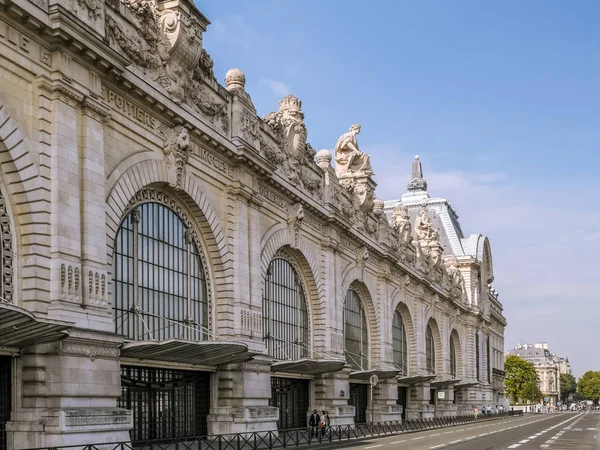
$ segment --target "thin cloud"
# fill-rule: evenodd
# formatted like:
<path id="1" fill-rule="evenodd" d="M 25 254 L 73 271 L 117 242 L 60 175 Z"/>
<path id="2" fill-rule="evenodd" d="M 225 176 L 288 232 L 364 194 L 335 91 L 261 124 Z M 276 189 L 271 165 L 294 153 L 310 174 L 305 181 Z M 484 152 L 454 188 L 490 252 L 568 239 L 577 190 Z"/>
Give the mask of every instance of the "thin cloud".
<path id="1" fill-rule="evenodd" d="M 261 85 L 268 87 L 272 93 L 280 97 L 283 97 L 291 93 L 291 89 L 288 85 L 281 81 L 272 80 L 266 79 L 261 79 L 259 83 Z"/>

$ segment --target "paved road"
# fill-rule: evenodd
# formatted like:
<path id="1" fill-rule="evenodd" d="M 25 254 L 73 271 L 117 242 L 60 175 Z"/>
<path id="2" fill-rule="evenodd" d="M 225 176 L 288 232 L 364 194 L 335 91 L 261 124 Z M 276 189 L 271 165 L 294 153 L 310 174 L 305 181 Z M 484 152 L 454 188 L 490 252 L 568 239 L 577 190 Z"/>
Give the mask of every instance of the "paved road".
<path id="1" fill-rule="evenodd" d="M 600 450 L 600 413 L 563 413 L 559 414 L 545 414 L 531 415 L 482 423 L 469 424 L 457 427 L 439 429 L 423 432 L 334 444 L 329 446 L 338 449 L 369 450 L 435 450 L 439 449 L 460 450 L 502 450 L 509 449 L 530 450 L 534 449 L 563 450 Z"/>

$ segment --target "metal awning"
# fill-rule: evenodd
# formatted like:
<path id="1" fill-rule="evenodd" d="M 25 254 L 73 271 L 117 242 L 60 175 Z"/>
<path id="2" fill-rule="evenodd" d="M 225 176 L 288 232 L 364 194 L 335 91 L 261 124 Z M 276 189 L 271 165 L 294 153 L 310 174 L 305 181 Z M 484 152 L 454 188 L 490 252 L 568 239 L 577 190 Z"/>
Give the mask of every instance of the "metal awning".
<path id="1" fill-rule="evenodd" d="M 349 377 L 352 380 L 369 380 L 372 375 L 376 375 L 380 380 L 394 378 L 400 373 L 400 369 L 373 369 L 350 372 Z"/>
<path id="2" fill-rule="evenodd" d="M 435 379 L 430 382 L 430 386 L 436 388 L 441 388 L 450 386 L 455 385 L 460 382 L 460 379 L 454 378 L 448 378 L 446 379 Z"/>
<path id="3" fill-rule="evenodd" d="M 427 382 L 435 378 L 435 375 L 429 374 L 424 374 L 426 375 L 422 375 L 402 376 L 397 378 L 397 382 L 400 383 L 412 385 L 415 384 Z"/>
<path id="4" fill-rule="evenodd" d="M 478 381 L 474 380 L 466 380 L 461 382 L 460 382 L 455 385 L 455 388 L 466 388 L 478 385 L 479 383 Z"/>
<path id="5" fill-rule="evenodd" d="M 125 343 L 121 348 L 121 357 L 139 360 L 149 360 L 184 363 L 199 364 L 207 366 L 215 366 L 232 363 L 248 361 L 255 355 L 249 351 L 247 345 L 240 343 L 235 343 L 219 341 L 190 341 L 179 339 L 169 339 L 164 341 L 138 341 Z"/>
<path id="6" fill-rule="evenodd" d="M 19 350 L 28 345 L 60 340 L 68 336 L 67 330 L 73 326 L 73 323 L 38 317 L 28 310 L 6 302 L 0 302 L 0 344 L 4 347 L 12 348 Z"/>
<path id="7" fill-rule="evenodd" d="M 315 375 L 326 373 L 335 372 L 341 370 L 346 363 L 344 360 L 319 360 L 304 358 L 306 359 L 280 361 L 274 362 L 271 366 L 271 370 L 275 372 L 294 373 L 298 374 Z"/>

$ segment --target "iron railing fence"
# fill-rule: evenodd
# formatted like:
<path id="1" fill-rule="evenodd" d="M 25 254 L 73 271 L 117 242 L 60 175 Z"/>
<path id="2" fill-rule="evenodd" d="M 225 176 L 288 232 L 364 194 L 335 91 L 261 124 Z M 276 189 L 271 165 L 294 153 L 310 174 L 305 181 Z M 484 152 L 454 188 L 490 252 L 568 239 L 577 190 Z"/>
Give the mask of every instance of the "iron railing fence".
<path id="1" fill-rule="evenodd" d="M 307 428 L 223 435 L 187 437 L 165 439 L 147 440 L 132 442 L 98 443 L 94 444 L 44 447 L 28 450 L 266 450 L 298 447 L 338 442 L 364 438 L 414 432 L 492 420 L 515 415 L 522 415 L 523 411 L 512 411 L 494 414 L 470 415 L 449 417 L 388 422 L 368 423 L 328 427 L 326 430 Z"/>

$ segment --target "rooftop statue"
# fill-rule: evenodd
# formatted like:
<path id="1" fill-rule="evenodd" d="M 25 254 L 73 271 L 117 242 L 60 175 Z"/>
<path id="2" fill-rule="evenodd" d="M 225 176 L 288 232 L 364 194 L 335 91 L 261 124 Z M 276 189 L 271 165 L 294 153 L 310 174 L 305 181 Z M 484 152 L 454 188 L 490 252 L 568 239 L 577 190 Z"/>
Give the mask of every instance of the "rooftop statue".
<path id="1" fill-rule="evenodd" d="M 350 128 L 349 132 L 343 134 L 338 140 L 334 150 L 334 157 L 336 165 L 335 170 L 338 178 L 348 175 L 369 176 L 374 174 L 370 164 L 370 156 L 360 151 L 356 137 L 360 132 L 361 128 L 361 124 L 353 124 Z"/>

